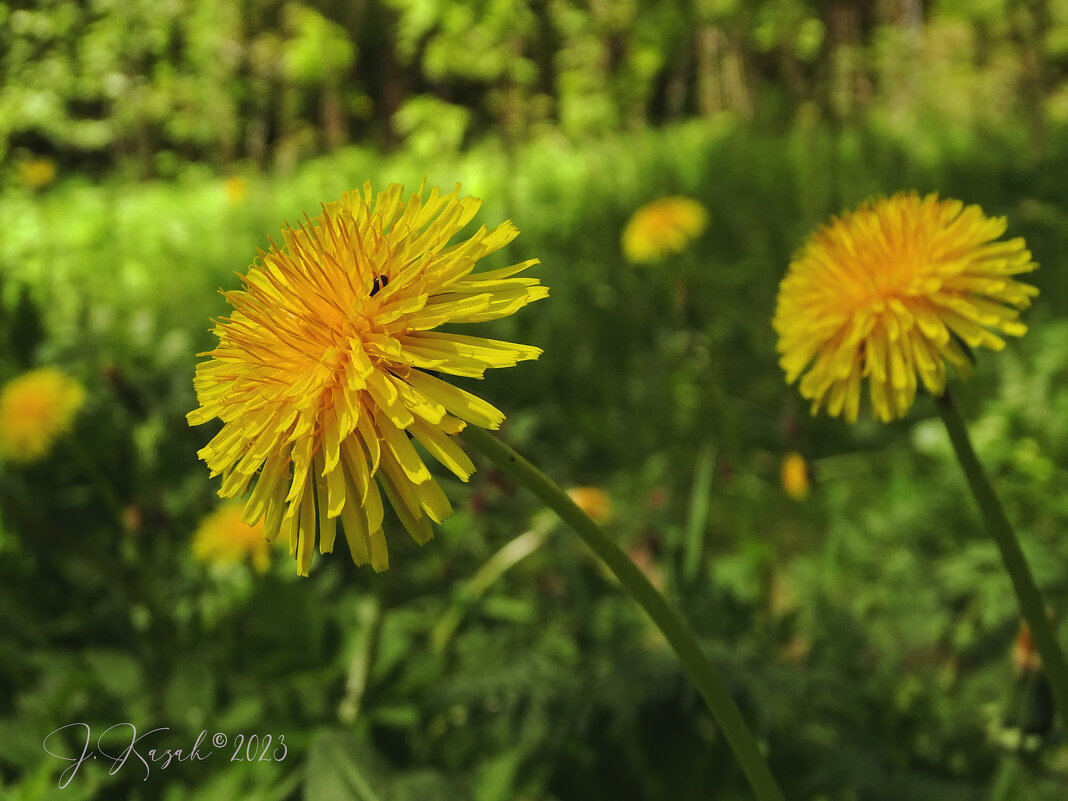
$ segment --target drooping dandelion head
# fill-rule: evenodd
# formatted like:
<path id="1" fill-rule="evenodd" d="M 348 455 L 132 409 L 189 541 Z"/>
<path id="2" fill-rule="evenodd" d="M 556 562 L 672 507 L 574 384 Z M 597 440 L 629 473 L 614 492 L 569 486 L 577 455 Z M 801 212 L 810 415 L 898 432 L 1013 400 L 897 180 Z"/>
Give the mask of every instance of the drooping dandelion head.
<path id="1" fill-rule="evenodd" d="M 598 487 L 582 486 L 568 489 L 567 494 L 580 509 L 598 525 L 608 525 L 615 517 L 615 510 L 612 499 L 606 491 Z"/>
<path id="2" fill-rule="evenodd" d="M 809 493 L 811 483 L 809 465 L 802 455 L 796 452 L 789 452 L 783 457 L 780 472 L 781 485 L 787 496 L 794 500 L 800 501 L 805 499 Z"/>
<path id="3" fill-rule="evenodd" d="M 682 251 L 705 230 L 708 220 L 708 214 L 704 207 L 696 201 L 685 197 L 666 197 L 651 202 L 637 210 L 626 225 L 622 237 L 623 252 L 628 260 L 635 263 L 655 262 L 670 254 Z"/>
<path id="4" fill-rule="evenodd" d="M 230 502 L 222 505 L 203 519 L 194 534 L 191 548 L 194 558 L 205 564 L 232 565 L 249 561 L 255 570 L 262 573 L 270 566 L 270 545 L 264 537 L 262 520 L 251 526 L 244 522 L 241 503 Z"/>
<path id="5" fill-rule="evenodd" d="M 34 158 L 23 162 L 19 166 L 19 172 L 22 182 L 31 189 L 42 189 L 52 183 L 56 176 L 57 170 L 55 162 L 47 158 Z"/>
<path id="6" fill-rule="evenodd" d="M 465 240 L 450 242 L 478 212 L 480 200 L 434 189 L 405 197 L 398 183 L 375 196 L 369 185 L 322 207 L 322 214 L 283 232 L 283 244 L 262 253 L 243 279 L 244 289 L 224 293 L 235 310 L 214 327 L 220 343 L 197 368 L 194 384 L 200 407 L 187 416 L 191 425 L 221 419 L 223 428 L 199 454 L 215 475 L 222 475 L 222 497 L 237 497 L 252 487 L 243 518 L 249 525 L 263 518 L 267 539 L 283 534 L 297 558 L 298 572 L 307 576 L 317 538 L 321 553 L 332 552 L 339 518 L 353 560 L 382 571 L 388 567 L 382 492 L 413 539 L 424 544 L 452 507 L 423 460 L 426 453 L 465 482 L 475 468 L 453 437 L 468 424 L 497 429 L 505 417 L 497 408 L 438 376 L 482 378 L 486 368 L 511 366 L 540 354 L 539 348 L 438 330 L 444 324 L 477 323 L 504 317 L 549 293 L 536 279 L 518 276 L 537 259 L 474 274 L 475 262 L 509 244 L 519 232 L 510 222 L 478 230 Z"/>
<path id="7" fill-rule="evenodd" d="M 54 368 L 46 367 L 30 371 L 10 381 L 0 392 L 0 458 L 14 462 L 33 462 L 47 455 L 56 439 L 72 429 L 78 411 L 85 401 L 85 389 L 79 382 Z"/>
<path id="8" fill-rule="evenodd" d="M 816 231 L 795 256 L 781 284 L 773 324 L 779 338 L 780 361 L 789 384 L 800 378 L 800 393 L 812 402 L 813 415 L 821 408 L 854 423 L 859 413 L 862 380 L 867 378 L 873 413 L 884 422 L 904 416 L 912 405 L 920 383 L 936 397 L 945 391 L 947 361 L 965 375 L 970 366 L 966 348 L 1003 349 L 1005 342 L 999 334 L 1021 336 L 1027 329 L 1018 319 L 1038 290 L 1014 278 L 1036 268 L 1022 238 L 999 240 L 1006 229 L 1005 218 L 987 218 L 978 206 L 909 192 L 867 203 Z"/>

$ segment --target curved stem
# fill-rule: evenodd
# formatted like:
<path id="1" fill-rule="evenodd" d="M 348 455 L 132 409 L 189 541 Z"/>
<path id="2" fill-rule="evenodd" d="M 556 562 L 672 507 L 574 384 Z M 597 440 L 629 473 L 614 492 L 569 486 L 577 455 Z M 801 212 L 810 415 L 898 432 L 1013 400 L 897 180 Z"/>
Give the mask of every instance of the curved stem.
<path id="1" fill-rule="evenodd" d="M 1050 682 L 1062 721 L 1068 724 L 1068 663 L 1055 635 L 1047 613 L 1047 608 L 1036 584 L 1017 537 L 972 447 L 965 424 L 957 406 L 948 391 L 935 401 L 980 512 L 986 527 L 998 546 L 1003 563 L 1010 577 L 1025 620 L 1030 628 L 1034 644 L 1042 659 L 1043 667 Z"/>
<path id="2" fill-rule="evenodd" d="M 469 607 L 484 595 L 495 582 L 516 564 L 530 555 L 542 545 L 551 529 L 553 522 L 551 516 L 545 515 L 551 525 L 535 526 L 504 545 L 459 588 L 452 605 L 438 620 L 431 632 L 430 640 L 435 651 L 443 651 L 456 631 Z"/>
<path id="3" fill-rule="evenodd" d="M 527 488 L 576 532 L 613 573 L 627 592 L 650 617 L 664 635 L 704 698 L 741 767 L 758 801 L 783 801 L 784 797 L 740 711 L 714 667 L 703 652 L 692 630 L 654 587 L 626 553 L 573 502 L 569 496 L 522 456 L 488 432 L 469 425 L 463 435 L 466 440 L 494 462 L 502 471 Z"/>

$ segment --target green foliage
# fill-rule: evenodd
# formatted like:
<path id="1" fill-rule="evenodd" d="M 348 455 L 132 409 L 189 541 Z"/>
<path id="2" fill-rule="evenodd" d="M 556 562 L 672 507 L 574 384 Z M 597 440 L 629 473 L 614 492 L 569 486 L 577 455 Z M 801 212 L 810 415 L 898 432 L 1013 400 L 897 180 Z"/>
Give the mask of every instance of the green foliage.
<path id="1" fill-rule="evenodd" d="M 470 114 L 466 108 L 445 102 L 431 96 L 417 96 L 405 102 L 394 116 L 394 124 L 398 133 L 404 138 L 407 150 L 415 156 L 429 160 L 437 156 L 457 154 L 463 142 L 469 126 Z"/>
<path id="2" fill-rule="evenodd" d="M 354 47 L 343 28 L 327 19 L 315 10 L 296 3 L 289 3 L 284 9 L 285 28 L 291 37 L 284 42 L 282 52 L 282 62 L 286 75 L 296 82 L 313 86 L 338 81 L 343 74 L 352 67 L 355 59 Z"/>
<path id="3" fill-rule="evenodd" d="M 289 169 L 302 159 L 356 140 L 425 148 L 435 136 L 453 143 L 460 128 L 467 139 L 501 139 L 510 147 L 550 133 L 572 139 L 723 112 L 784 123 L 816 115 L 836 122 L 874 115 L 905 135 L 938 119 L 988 127 L 1013 114 L 1024 115 L 1029 146 L 1040 151 L 1047 143 L 1047 119 L 1068 120 L 1060 84 L 1066 69 L 1068 10 L 1051 2 L 914 3 L 848 4 L 801 0 L 636 2 L 632 0 L 584 3 L 573 0 L 467 0 L 460 2 L 373 0 L 357 4 L 268 0 L 170 0 L 163 2 L 50 0 L 37 4 L 0 3 L 0 160 L 25 149 L 55 155 L 66 166 L 118 165 L 136 174 L 170 176 L 184 158 L 220 165 L 240 157 Z M 441 126 L 427 111 L 434 109 L 450 111 Z"/>

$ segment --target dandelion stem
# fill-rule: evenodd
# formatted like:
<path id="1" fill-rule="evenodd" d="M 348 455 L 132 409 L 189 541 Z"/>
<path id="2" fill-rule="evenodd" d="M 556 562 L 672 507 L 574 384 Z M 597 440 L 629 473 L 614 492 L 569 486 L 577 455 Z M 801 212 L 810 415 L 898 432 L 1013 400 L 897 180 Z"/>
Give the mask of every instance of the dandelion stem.
<path id="1" fill-rule="evenodd" d="M 704 698 L 759 801 L 783 801 L 784 797 L 742 714 L 716 670 L 702 650 L 692 630 L 624 551 L 573 502 L 569 496 L 539 470 L 510 447 L 488 432 L 469 425 L 463 435 L 466 440 L 490 459 L 511 478 L 531 491 L 577 533 L 618 579 L 625 590 L 645 611 L 664 635 Z"/>
<path id="2" fill-rule="evenodd" d="M 973 449 L 963 418 L 949 391 L 936 399 L 936 405 L 949 434 L 957 458 L 964 472 L 972 494 L 978 505 L 986 527 L 998 546 L 1004 566 L 1009 574 L 1024 617 L 1030 628 L 1034 643 L 1042 659 L 1044 669 L 1050 681 L 1062 722 L 1068 722 L 1068 663 L 1055 635 L 1047 613 L 1047 608 L 1033 577 L 1018 539 L 1004 512 L 1003 508 Z"/>

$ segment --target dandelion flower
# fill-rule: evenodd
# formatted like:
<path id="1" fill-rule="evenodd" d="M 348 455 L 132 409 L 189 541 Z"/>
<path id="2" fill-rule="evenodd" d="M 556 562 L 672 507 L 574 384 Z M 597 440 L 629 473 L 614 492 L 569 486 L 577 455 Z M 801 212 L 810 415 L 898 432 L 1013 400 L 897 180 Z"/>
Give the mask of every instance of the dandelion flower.
<path id="1" fill-rule="evenodd" d="M 629 261 L 637 263 L 655 262 L 672 253 L 680 252 L 706 229 L 708 218 L 705 208 L 694 200 L 684 197 L 666 197 L 647 204 L 634 213 L 624 229 L 622 243 L 624 254 Z"/>
<path id="2" fill-rule="evenodd" d="M 28 463 L 44 457 L 50 450 L 55 440 L 73 427 L 74 420 L 85 399 L 85 391 L 80 383 L 54 368 L 46 367 L 28 372 L 10 381 L 0 392 L 0 456 L 11 461 Z"/>
<path id="3" fill-rule="evenodd" d="M 599 525 L 606 525 L 614 519 L 615 514 L 611 497 L 603 490 L 596 487 L 575 487 L 567 490 L 568 496 L 586 515 Z"/>
<path id="4" fill-rule="evenodd" d="M 388 568 L 381 490 L 412 537 L 422 545 L 452 510 L 415 444 L 464 481 L 475 467 L 452 437 L 469 424 L 496 430 L 505 416 L 490 404 L 436 374 L 481 378 L 487 368 L 508 366 L 540 356 L 539 348 L 433 329 L 448 323 L 476 323 L 504 317 L 549 293 L 536 279 L 516 276 L 539 260 L 533 259 L 486 272 L 473 273 L 475 262 L 509 244 L 519 232 L 509 221 L 452 245 L 448 242 L 474 218 L 481 201 L 433 189 L 424 201 L 422 190 L 405 200 L 397 183 L 375 196 L 367 183 L 361 192 L 348 193 L 296 228 L 284 228 L 282 247 L 272 244 L 243 278 L 244 289 L 224 293 L 235 310 L 214 327 L 220 343 L 197 368 L 194 383 L 200 407 L 187 416 L 192 426 L 220 418 L 223 428 L 199 454 L 214 475 L 222 475 L 221 497 L 237 497 L 254 484 L 243 518 L 250 525 L 263 518 L 265 537 L 286 536 L 300 574 L 308 575 L 317 535 L 320 553 L 332 552 L 339 517 L 353 561 L 381 570 Z"/>
<path id="5" fill-rule="evenodd" d="M 23 183 L 33 189 L 42 189 L 51 183 L 55 178 L 57 172 L 55 163 L 51 160 L 46 158 L 35 158 L 22 163 L 19 168 L 20 176 Z"/>
<path id="6" fill-rule="evenodd" d="M 239 175 L 231 175 L 226 178 L 223 183 L 224 193 L 228 202 L 235 205 L 241 203 L 246 197 L 248 191 L 248 187 L 246 179 Z"/>
<path id="7" fill-rule="evenodd" d="M 947 361 L 965 375 L 970 367 L 965 346 L 1001 350 L 1006 343 L 996 332 L 1019 337 L 1027 329 L 1017 318 L 1038 290 L 1013 278 L 1036 268 L 1022 238 L 998 240 L 1006 229 L 1005 218 L 987 218 L 978 206 L 914 193 L 900 193 L 890 198 L 869 202 L 818 230 L 795 256 L 781 285 L 773 325 L 779 336 L 778 348 L 788 384 L 800 378 L 800 393 L 812 402 L 813 415 L 823 406 L 832 417 L 843 414 L 850 423 L 857 419 L 863 378 L 867 377 L 873 414 L 885 422 L 905 415 L 913 403 L 919 381 L 934 396 L 944 393 Z"/>
<path id="8" fill-rule="evenodd" d="M 208 564 L 233 565 L 249 559 L 257 572 L 264 572 L 270 565 L 269 544 L 263 535 L 264 526 L 262 520 L 251 526 L 242 520 L 243 513 L 241 504 L 231 502 L 221 506 L 202 520 L 193 537 L 192 554 L 198 561 Z"/>
<path id="9" fill-rule="evenodd" d="M 790 452 L 784 456 L 781 466 L 781 483 L 785 493 L 794 500 L 803 500 L 808 496 L 810 489 L 810 476 L 808 464 L 802 455 L 796 452 Z"/>

